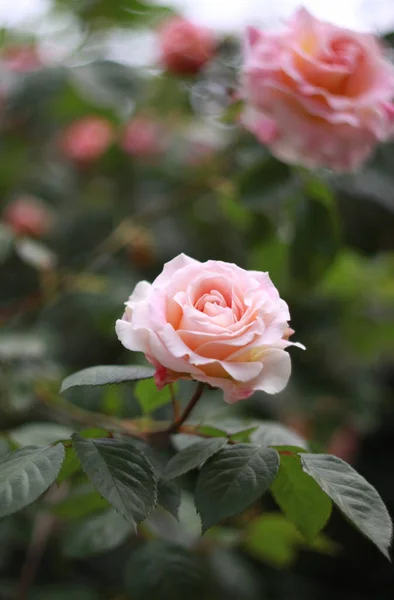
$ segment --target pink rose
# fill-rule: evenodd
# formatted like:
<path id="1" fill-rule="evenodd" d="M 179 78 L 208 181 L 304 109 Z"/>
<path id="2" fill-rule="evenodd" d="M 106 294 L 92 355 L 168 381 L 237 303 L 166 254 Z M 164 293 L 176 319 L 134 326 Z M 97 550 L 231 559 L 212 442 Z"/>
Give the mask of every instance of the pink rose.
<path id="1" fill-rule="evenodd" d="M 53 223 L 53 216 L 49 209 L 40 201 L 34 197 L 26 195 L 19 197 L 7 205 L 2 216 L 2 220 L 12 229 L 17 236 L 30 236 L 38 238 L 45 236 L 51 230 Z"/>
<path id="2" fill-rule="evenodd" d="M 140 282 L 128 300 L 123 318 L 116 323 L 116 331 L 119 339 L 128 350 L 144 352 L 147 358 L 156 368 L 155 381 L 159 389 L 176 379 L 193 379 L 223 389 L 226 402 L 231 403 L 250 396 L 257 389 L 272 394 L 281 391 L 286 385 L 290 376 L 291 366 L 289 354 L 284 349 L 291 345 L 303 346 L 288 341 L 290 316 L 287 304 L 282 300 L 267 273 L 245 270 L 233 264 L 217 261 L 200 262 L 181 254 L 166 264 L 162 272 L 151 285 L 145 281 Z"/>
<path id="3" fill-rule="evenodd" d="M 245 48 L 243 72 L 243 94 L 246 104 L 243 120 L 247 128 L 263 143 L 268 145 L 274 155 L 285 162 L 299 164 L 312 168 L 325 167 L 338 171 L 351 170 L 360 165 L 370 154 L 377 143 L 389 139 L 394 134 L 394 67 L 386 57 L 382 48 L 372 35 L 353 32 L 316 19 L 304 9 L 300 9 L 281 33 L 266 33 L 249 27 Z"/>
<path id="4" fill-rule="evenodd" d="M 158 123 L 147 117 L 140 116 L 133 119 L 126 125 L 121 143 L 123 150 L 133 156 L 137 156 L 141 158 L 152 158 L 156 157 L 164 150 L 163 133 Z"/>
<path id="5" fill-rule="evenodd" d="M 110 122 L 104 118 L 92 116 L 88 116 L 75 121 L 67 128 L 63 134 L 61 141 L 61 146 L 64 153 L 70 159 L 82 164 L 86 164 L 94 161 L 101 157 L 107 150 L 113 139 L 113 128 Z"/>
<path id="6" fill-rule="evenodd" d="M 164 68 L 173 73 L 183 75 L 193 75 L 199 72 L 202 67 L 214 56 L 216 43 L 213 33 L 208 28 L 199 26 L 187 20 L 180 17 L 172 17 L 165 22 L 158 31 L 158 40 L 160 52 L 160 61 Z"/>

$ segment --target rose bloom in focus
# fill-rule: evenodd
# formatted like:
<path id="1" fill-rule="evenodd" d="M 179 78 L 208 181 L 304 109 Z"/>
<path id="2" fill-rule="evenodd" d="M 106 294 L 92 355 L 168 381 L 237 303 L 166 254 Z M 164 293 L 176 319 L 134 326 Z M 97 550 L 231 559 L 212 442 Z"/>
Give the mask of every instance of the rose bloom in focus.
<path id="1" fill-rule="evenodd" d="M 394 67 L 385 56 L 383 48 L 372 35 L 353 32 L 316 19 L 304 9 L 300 9 L 290 21 L 284 31 L 278 33 L 264 32 L 249 28 L 245 45 L 242 93 L 246 103 L 243 122 L 259 141 L 268 145 L 275 156 L 287 163 L 298 164 L 311 168 L 324 167 L 337 171 L 353 170 L 367 159 L 377 143 L 388 140 L 394 133 Z"/>
<path id="2" fill-rule="evenodd" d="M 143 281 L 138 284 L 126 304 L 126 309 L 122 318 L 116 322 L 116 332 L 123 345 L 130 350 L 143 352 L 148 360 L 156 367 L 155 379 L 158 389 L 177 379 L 192 379 L 223 389 L 225 399 L 229 404 L 248 397 L 257 389 L 272 394 L 279 392 L 286 386 L 291 372 L 291 360 L 286 348 L 292 345 L 303 346 L 291 342 L 287 339 L 292 332 L 287 324 L 290 318 L 287 304 L 282 300 L 266 272 L 247 271 L 233 264 L 213 260 L 202 263 L 182 254 L 166 264 L 162 272 L 152 284 Z"/>
<path id="3" fill-rule="evenodd" d="M 140 116 L 132 120 L 126 125 L 121 144 L 124 151 L 130 155 L 142 158 L 154 158 L 164 150 L 163 133 L 159 125 L 153 120 L 147 117 Z"/>
<path id="4" fill-rule="evenodd" d="M 103 118 L 95 117 L 87 117 L 76 121 L 69 126 L 63 133 L 60 143 L 62 149 L 65 155 L 72 160 L 81 163 L 87 163 L 95 161 L 104 154 L 112 142 L 113 138 L 113 128 L 110 122 Z"/>
<path id="5" fill-rule="evenodd" d="M 180 17 L 173 17 L 164 23 L 158 31 L 158 41 L 160 53 L 160 61 L 163 67 L 174 74 L 187 75 L 193 75 L 199 72 L 202 67 L 214 57 L 216 44 L 215 37 L 209 28 L 202 27 Z"/>
<path id="6" fill-rule="evenodd" d="M 39 238 L 48 233 L 52 226 L 53 222 L 53 218 L 51 213 L 48 209 L 42 202 L 31 196 L 26 195 L 19 198 L 10 203 L 5 209 L 2 218 L 3 222 L 9 226 L 17 236 L 29 236 Z"/>

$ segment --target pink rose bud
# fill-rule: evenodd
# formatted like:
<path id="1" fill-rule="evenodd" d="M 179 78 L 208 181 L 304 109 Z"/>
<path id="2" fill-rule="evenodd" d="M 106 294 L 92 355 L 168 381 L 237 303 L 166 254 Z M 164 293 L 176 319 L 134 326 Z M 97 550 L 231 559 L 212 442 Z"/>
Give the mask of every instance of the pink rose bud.
<path id="1" fill-rule="evenodd" d="M 173 17 L 164 23 L 158 31 L 158 40 L 160 52 L 160 61 L 163 67 L 174 74 L 185 75 L 193 75 L 199 72 L 204 65 L 214 57 L 216 44 L 215 38 L 211 30 L 197 25 L 180 17 Z"/>
<path id="2" fill-rule="evenodd" d="M 18 236 L 30 236 L 39 238 L 45 235 L 51 228 L 53 220 L 51 213 L 45 205 L 34 197 L 28 196 L 22 196 L 12 202 L 5 208 L 2 219 L 14 232 Z"/>
<path id="3" fill-rule="evenodd" d="M 321 167 L 343 172 L 353 170 L 362 164 L 371 154 L 377 143 L 390 139 L 393 134 L 394 67 L 386 57 L 382 47 L 374 36 L 351 31 L 316 19 L 305 9 L 300 9 L 281 32 L 263 32 L 253 28 L 249 28 L 245 42 L 242 87 L 242 93 L 246 106 L 243 116 L 243 124 L 282 161 L 311 168 Z"/>
<path id="4" fill-rule="evenodd" d="M 286 348 L 293 345 L 303 348 L 300 344 L 290 342 L 286 338 L 290 316 L 287 304 L 282 300 L 267 273 L 245 270 L 233 264 L 212 260 L 202 263 L 182 254 L 166 264 L 162 272 L 152 284 L 145 281 L 139 282 L 126 304 L 126 309 L 122 318 L 116 322 L 116 331 L 119 339 L 128 350 L 143 352 L 148 360 L 156 367 L 155 381 L 158 388 L 178 379 L 193 379 L 223 390 L 225 402 L 232 403 L 248 397 L 257 389 L 272 394 L 282 391 L 289 380 L 291 369 L 291 360 Z"/>
<path id="5" fill-rule="evenodd" d="M 110 122 L 103 118 L 95 117 L 92 116 L 83 118 L 72 123 L 63 133 L 60 143 L 62 150 L 67 157 L 76 162 L 83 164 L 93 162 L 102 156 L 107 150 L 113 139 L 113 128 Z"/>
<path id="6" fill-rule="evenodd" d="M 121 143 L 122 148 L 128 154 L 142 158 L 152 158 L 157 156 L 164 150 L 163 137 L 163 133 L 160 127 L 154 120 L 140 116 L 130 121 L 126 126 Z"/>
<path id="7" fill-rule="evenodd" d="M 15 46 L 9 46 L 4 48 L 1 54 L 1 60 L 5 65 L 8 70 L 17 73 L 27 73 L 36 70 L 42 66 L 42 61 L 38 53 L 37 48 L 33 45 L 17 45 Z"/>

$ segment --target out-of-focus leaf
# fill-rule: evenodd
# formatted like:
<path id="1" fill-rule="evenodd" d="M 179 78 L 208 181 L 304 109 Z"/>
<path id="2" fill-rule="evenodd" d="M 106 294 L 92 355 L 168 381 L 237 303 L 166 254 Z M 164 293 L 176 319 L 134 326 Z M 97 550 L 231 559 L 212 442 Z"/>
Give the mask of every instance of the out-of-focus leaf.
<path id="1" fill-rule="evenodd" d="M 267 513 L 252 521 L 248 527 L 244 547 L 254 557 L 276 567 L 282 568 L 291 565 L 295 560 L 300 549 L 305 548 L 311 549 L 324 554 L 335 554 L 338 550 L 337 546 L 321 534 L 312 544 L 308 544 L 296 528 L 294 524 L 289 521 L 282 515 L 275 513 Z"/>
<path id="2" fill-rule="evenodd" d="M 160 540 L 156 540 L 146 543 L 132 554 L 127 564 L 125 572 L 125 582 L 126 588 L 133 600 L 182 600 L 186 597 L 191 600 L 199 600 L 205 597 L 206 588 L 208 583 L 207 576 L 201 558 L 197 555 L 179 545 Z"/>
<path id="3" fill-rule="evenodd" d="M 79 521 L 73 524 L 66 529 L 62 539 L 62 548 L 65 556 L 73 558 L 83 558 L 91 555 L 109 551 L 120 545 L 133 532 L 133 528 L 113 509 L 111 508 L 102 513 L 94 515 L 81 522 Z"/>
<path id="4" fill-rule="evenodd" d="M 290 275 L 297 282 L 308 285 L 314 284 L 324 275 L 328 268 L 332 265 L 340 247 L 340 241 L 337 217 L 334 209 L 327 207 L 327 204 L 315 198 L 307 197 L 299 197 L 295 205 L 294 226 L 294 235 L 289 249 Z"/>
<path id="5" fill-rule="evenodd" d="M 110 25 L 114 25 L 122 27 L 145 26 L 149 27 L 154 25 L 163 18 L 172 14 L 172 10 L 164 6 L 158 6 L 142 0 L 129 0 L 125 3 L 124 0 L 113 0 L 109 3 L 105 0 L 55 0 L 60 6 L 65 5 L 70 8 L 82 19 L 88 22 L 94 27 L 99 29 Z"/>
<path id="6" fill-rule="evenodd" d="M 330 499 L 314 480 L 302 470 L 300 459 L 297 455 L 282 455 L 280 457 L 280 466 L 278 474 L 271 487 L 272 492 L 276 501 L 284 513 L 295 525 L 308 542 L 312 542 L 327 523 L 331 513 L 332 503 Z"/>
<path id="7" fill-rule="evenodd" d="M 42 422 L 44 423 L 29 423 L 21 426 L 8 433 L 11 440 L 19 446 L 35 445 L 36 446 L 46 446 L 63 439 L 71 438 L 72 432 L 73 432 L 70 428 L 54 423 Z"/>
<path id="8" fill-rule="evenodd" d="M 71 597 L 74 600 L 101 600 L 101 596 L 91 587 L 75 584 L 67 584 L 63 583 L 62 585 L 45 585 L 34 587 L 29 596 L 29 600 L 70 600 Z"/>
<path id="9" fill-rule="evenodd" d="M 147 379 L 137 383 L 134 389 L 134 393 L 140 405 L 143 414 L 150 414 L 158 408 L 167 404 L 171 401 L 170 391 L 168 385 L 161 390 L 158 390 L 153 379 Z"/>
<path id="10" fill-rule="evenodd" d="M 60 483 L 64 481 L 69 478 L 81 469 L 81 464 L 75 452 L 74 448 L 70 447 L 65 447 L 65 457 L 56 482 Z"/>
<path id="11" fill-rule="evenodd" d="M 0 264 L 5 260 L 6 260 L 12 249 L 14 237 L 12 232 L 9 228 L 4 225 L 0 224 Z"/>
<path id="12" fill-rule="evenodd" d="M 43 244 L 35 240 L 25 238 L 16 241 L 15 246 L 16 253 L 28 265 L 38 270 L 54 269 L 56 262 L 56 256 L 52 251 Z"/>
<path id="13" fill-rule="evenodd" d="M 301 454 L 301 460 L 304 471 L 312 477 L 324 491 L 335 503 L 344 515 L 368 538 L 374 543 L 385 556 L 389 558 L 389 550 L 392 539 L 392 522 L 386 507 L 376 489 L 370 484 L 348 464 L 344 461 L 334 456 L 321 454 Z"/>
<path id="14" fill-rule="evenodd" d="M 0 518 L 13 513 L 24 508 L 39 498 L 55 480 L 60 470 L 64 457 L 64 447 L 60 444 L 55 446 L 43 447 L 28 446 L 4 456 L 0 461 Z"/>
<path id="15" fill-rule="evenodd" d="M 115 366 L 100 366 L 88 368 L 73 374 L 66 378 L 62 383 L 60 394 L 71 388 L 83 386 L 99 386 L 119 383 L 129 381 L 133 381 L 152 377 L 155 371 L 151 367 L 139 366 Z"/>
<path id="16" fill-rule="evenodd" d="M 71 491 L 67 498 L 56 504 L 51 507 L 51 511 L 59 517 L 63 519 L 78 519 L 102 510 L 108 508 L 108 502 L 95 490 L 88 484 L 83 484 L 71 490 Z"/>
<path id="17" fill-rule="evenodd" d="M 250 437 L 252 442 L 264 446 L 293 446 L 307 449 L 308 447 L 307 443 L 298 433 L 279 423 L 271 422 L 260 424 Z"/>
<path id="18" fill-rule="evenodd" d="M 197 509 L 202 519 L 203 532 L 215 524 L 244 510 L 260 497 L 269 487 L 275 478 L 279 467 L 279 456 L 275 450 L 252 444 L 238 444 L 233 446 L 225 447 L 217 454 L 208 460 L 200 472 L 197 482 L 195 500 Z"/>

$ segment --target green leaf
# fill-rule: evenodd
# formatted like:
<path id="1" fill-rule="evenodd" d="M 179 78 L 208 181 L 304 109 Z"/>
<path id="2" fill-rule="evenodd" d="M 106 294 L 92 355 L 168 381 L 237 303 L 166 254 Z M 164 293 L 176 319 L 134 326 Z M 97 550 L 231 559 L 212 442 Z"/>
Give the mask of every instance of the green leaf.
<path id="1" fill-rule="evenodd" d="M 167 385 L 163 390 L 158 390 L 153 379 L 147 379 L 137 383 L 134 390 L 134 394 L 139 402 L 142 412 L 145 415 L 150 414 L 158 408 L 169 403 L 171 399 L 170 391 Z"/>
<path id="2" fill-rule="evenodd" d="M 90 483 L 88 484 L 83 484 L 71 490 L 70 495 L 61 502 L 50 507 L 51 511 L 59 517 L 65 519 L 78 519 L 90 515 L 95 512 L 101 511 L 109 507 L 107 500 L 102 497 L 97 491 L 93 489 Z"/>
<path id="3" fill-rule="evenodd" d="M 279 455 L 274 449 L 261 447 L 253 444 L 239 444 L 224 448 L 204 465 L 197 480 L 195 499 L 197 510 L 201 517 L 204 532 L 213 525 L 244 510 L 260 497 L 269 487 L 276 476 L 279 466 Z"/>
<path id="4" fill-rule="evenodd" d="M 373 542 L 386 557 L 390 559 L 388 551 L 391 543 L 392 535 L 392 524 L 390 516 L 380 496 L 373 486 L 369 483 L 349 465 L 341 459 L 334 456 L 322 454 L 301 454 L 301 460 L 304 471 L 314 478 L 319 485 L 334 502 L 346 517 L 368 538 Z"/>
<path id="5" fill-rule="evenodd" d="M 82 522 L 78 521 L 73 525 L 68 527 L 62 539 L 62 548 L 65 556 L 72 558 L 83 558 L 92 555 L 112 550 L 118 546 L 133 532 L 133 528 L 112 508 L 100 514 L 94 515 Z"/>
<path id="6" fill-rule="evenodd" d="M 296 558 L 299 550 L 303 548 L 308 548 L 326 554 L 335 554 L 337 550 L 337 546 L 321 534 L 312 544 L 307 543 L 293 524 L 282 515 L 277 513 L 266 513 L 251 522 L 246 531 L 245 542 L 244 547 L 252 556 L 276 567 L 286 567 L 292 564 Z"/>
<path id="7" fill-rule="evenodd" d="M 178 519 L 178 515 L 181 502 L 181 489 L 179 484 L 177 480 L 167 481 L 168 482 L 159 481 L 158 488 L 158 496 L 157 503 L 161 506 L 167 511 L 176 519 Z"/>
<path id="8" fill-rule="evenodd" d="M 71 477 L 73 475 L 81 468 L 80 462 L 75 452 L 74 448 L 68 446 L 65 450 L 65 457 L 56 482 L 60 483 Z"/>
<path id="9" fill-rule="evenodd" d="M 265 423 L 259 426 L 250 436 L 251 442 L 264 446 L 293 446 L 303 448 L 308 448 L 307 442 L 297 433 L 281 424 L 272 422 L 273 423 Z"/>
<path id="10" fill-rule="evenodd" d="M 302 470 L 300 458 L 296 455 L 281 455 L 279 472 L 271 487 L 272 492 L 277 503 L 285 514 L 296 526 L 301 533 L 309 542 L 313 541 L 326 524 L 331 514 L 332 504 L 330 499 L 314 480 Z"/>
<path id="11" fill-rule="evenodd" d="M 72 429 L 58 424 L 44 422 L 42 423 L 30 423 L 23 425 L 12 431 L 9 434 L 10 439 L 19 446 L 33 445 L 38 446 L 46 446 L 54 443 L 59 440 L 71 438 Z"/>
<path id="12" fill-rule="evenodd" d="M 85 439 L 74 433 L 73 438 L 74 447 L 84 469 L 97 491 L 112 504 L 125 519 L 136 529 L 138 523 L 147 517 L 156 504 L 157 496 L 157 485 L 152 466 L 143 454 L 132 444 L 121 440 L 111 439 Z"/>
<path id="13" fill-rule="evenodd" d="M 152 377 L 154 373 L 154 369 L 147 366 L 115 366 L 98 366 L 85 369 L 71 375 L 63 380 L 60 391 L 61 394 L 70 388 L 84 386 L 101 386 L 111 384 L 117 384 L 122 382 L 133 381 Z"/>
<path id="14" fill-rule="evenodd" d="M 207 576 L 201 558 L 187 549 L 176 544 L 161 540 L 155 540 L 145 544 L 132 553 L 125 570 L 125 588 L 133 600 L 185 600 L 199 600 L 206 597 Z"/>
<path id="15" fill-rule="evenodd" d="M 50 486 L 55 480 L 60 470 L 64 457 L 64 449 L 62 445 L 57 445 L 52 447 L 41 447 L 29 446 L 6 455 L 0 461 L 0 518 L 13 513 L 24 508 L 39 498 Z"/>
<path id="16" fill-rule="evenodd" d="M 162 480 L 167 481 L 176 478 L 194 469 L 202 466 L 206 461 L 220 450 L 226 444 L 227 440 L 226 438 L 215 438 L 211 439 L 204 439 L 194 443 L 178 453 L 168 461 Z"/>

